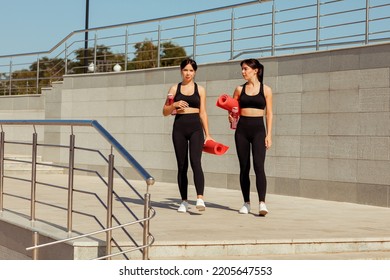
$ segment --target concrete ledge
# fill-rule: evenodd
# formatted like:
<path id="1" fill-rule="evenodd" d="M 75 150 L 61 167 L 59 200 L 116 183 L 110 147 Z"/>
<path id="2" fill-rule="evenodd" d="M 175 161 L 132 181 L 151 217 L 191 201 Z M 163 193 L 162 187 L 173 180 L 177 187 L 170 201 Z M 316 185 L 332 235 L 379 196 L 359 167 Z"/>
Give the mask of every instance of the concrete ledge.
<path id="1" fill-rule="evenodd" d="M 305 239 L 231 240 L 179 241 L 158 241 L 150 248 L 149 255 L 150 259 L 196 259 L 225 258 L 233 257 L 238 258 L 248 258 L 270 255 L 279 257 L 288 256 L 293 259 L 300 255 L 315 254 L 361 253 L 390 251 L 390 237 L 378 237 L 376 238 L 331 238 L 327 239 L 321 238 Z M 2 212 L 0 216 L 0 259 L 31 260 L 32 253 L 25 250 L 26 247 L 32 246 L 32 234 L 40 226 L 40 243 L 44 243 L 62 239 L 67 237 L 65 233 L 57 228 L 45 226 L 45 230 L 39 222 L 32 223 L 16 215 Z M 58 244 L 48 249 L 39 249 L 39 260 L 90 260 L 105 254 L 104 242 L 85 238 L 85 239 L 71 243 Z M 142 255 L 137 251 L 127 254 L 128 259 L 141 259 Z M 122 243 L 121 248 L 126 250 L 133 247 Z M 117 251 L 114 247 L 113 252 Z"/>
<path id="2" fill-rule="evenodd" d="M 0 212 L 0 259 L 32 259 L 32 251 L 27 251 L 26 248 L 33 246 L 33 236 L 34 232 L 39 231 L 39 239 L 38 243 L 42 244 L 64 239 L 69 237 L 65 231 L 58 228 L 39 221 L 32 222 L 26 218 L 4 211 Z M 101 242 L 85 238 L 84 241 L 72 242 L 57 244 L 47 248 L 40 248 L 38 254 L 38 259 L 43 260 L 86 260 L 95 258 L 99 256 Z"/>
<path id="3" fill-rule="evenodd" d="M 158 243 L 153 246 L 150 250 L 150 259 L 174 258 L 179 259 L 183 257 L 186 258 L 200 259 L 225 256 L 246 257 L 268 255 L 288 255 L 293 259 L 294 255 L 315 254 L 321 254 L 334 253 L 388 251 L 390 250 L 390 238 L 386 237 L 382 238 L 338 239 L 329 239 L 275 240 L 247 240 L 237 241 L 193 242 L 186 242 L 181 244 L 172 242 Z"/>

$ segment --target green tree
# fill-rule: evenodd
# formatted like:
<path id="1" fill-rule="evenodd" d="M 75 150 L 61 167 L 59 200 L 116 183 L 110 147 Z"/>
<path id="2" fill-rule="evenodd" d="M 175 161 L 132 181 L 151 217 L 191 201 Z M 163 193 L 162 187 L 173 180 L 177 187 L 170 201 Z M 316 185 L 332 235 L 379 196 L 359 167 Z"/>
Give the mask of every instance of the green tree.
<path id="1" fill-rule="evenodd" d="M 9 92 L 8 87 L 7 77 L 5 73 L 1 73 L 0 71 L 0 95 L 5 95 Z"/>
<path id="2" fill-rule="evenodd" d="M 112 71 L 114 65 L 118 63 L 123 66 L 125 60 L 125 56 L 121 54 L 115 54 L 111 51 L 109 47 L 102 45 L 98 45 L 96 48 L 96 63 L 95 67 L 97 72 L 108 72 Z M 76 74 L 85 73 L 85 50 L 82 48 L 74 51 L 75 57 L 74 61 L 71 61 L 68 65 L 69 73 Z M 94 58 L 95 48 L 88 48 L 86 54 L 87 52 L 87 65 L 94 62 Z"/>
<path id="3" fill-rule="evenodd" d="M 171 42 L 165 42 L 160 46 L 162 47 L 161 66 L 165 67 L 166 66 L 171 66 L 180 65 L 181 61 L 185 58 L 188 57 L 184 48 L 175 44 Z"/>
<path id="4" fill-rule="evenodd" d="M 41 85 L 50 85 L 53 81 L 57 81 L 62 79 L 62 78 L 65 73 L 65 63 L 64 59 L 60 58 L 55 58 L 51 59 L 47 57 L 43 57 L 43 58 L 39 60 L 39 69 L 38 67 L 38 63 L 36 62 L 35 62 L 29 67 L 30 71 L 35 72 L 35 73 L 39 70 L 39 77 L 42 81 Z"/>
<path id="5" fill-rule="evenodd" d="M 24 69 L 13 71 L 12 74 L 11 79 L 8 79 L 7 86 L 11 83 L 11 95 L 31 94 L 35 94 L 40 93 L 41 88 L 44 87 L 50 86 L 53 81 L 61 80 L 64 74 L 64 60 L 59 58 L 49 59 L 48 57 L 44 57 L 39 59 L 39 63 L 37 62 L 32 63 L 29 67 L 29 69 Z"/>
<path id="6" fill-rule="evenodd" d="M 158 66 L 158 47 L 150 40 L 146 40 L 135 44 L 135 56 L 130 64 L 130 69 L 139 69 L 154 68 Z M 179 65 L 183 58 L 187 56 L 184 48 L 173 43 L 169 41 L 161 44 L 160 47 L 161 56 L 160 57 L 160 66 L 164 67 L 169 66 Z"/>
<path id="7" fill-rule="evenodd" d="M 28 69 L 13 71 L 10 77 L 6 77 L 5 73 L 0 73 L 0 95 L 8 95 L 10 86 L 12 95 L 27 94 L 35 94 L 41 92 L 41 88 L 51 86 L 51 82 L 62 80 L 65 70 L 65 59 L 43 57 L 38 61 L 31 64 Z M 118 63 L 123 67 L 125 63 L 126 59 L 125 55 L 118 53 L 116 54 L 111 51 L 109 47 L 100 44 L 96 48 L 96 60 L 95 57 L 95 48 L 88 48 L 86 53 L 83 48 L 75 50 L 71 55 L 75 59 L 68 61 L 67 73 L 76 74 L 85 73 L 85 58 L 88 64 L 96 61 L 95 68 L 97 72 L 109 72 L 113 71 L 113 66 Z M 146 40 L 135 45 L 135 56 L 129 63 L 127 70 L 153 68 L 158 67 L 158 47 L 150 40 Z M 165 42 L 160 45 L 160 66 L 164 67 L 178 65 L 186 55 L 185 49 L 171 42 Z"/>
<path id="8" fill-rule="evenodd" d="M 134 62 L 130 64 L 130 69 L 141 69 L 152 68 L 157 67 L 158 49 L 152 42 L 153 41 L 145 40 L 144 42 L 140 42 L 135 44 L 134 49 L 135 47 L 135 58 L 133 58 L 132 62 Z"/>
<path id="9" fill-rule="evenodd" d="M 36 87 L 36 73 L 26 69 L 21 69 L 23 70 L 19 70 L 12 72 L 11 78 L 7 81 L 6 86 L 8 89 L 11 83 L 11 94 L 13 95 L 34 94 L 37 92 Z M 6 93 L 9 94 L 9 91 Z"/>

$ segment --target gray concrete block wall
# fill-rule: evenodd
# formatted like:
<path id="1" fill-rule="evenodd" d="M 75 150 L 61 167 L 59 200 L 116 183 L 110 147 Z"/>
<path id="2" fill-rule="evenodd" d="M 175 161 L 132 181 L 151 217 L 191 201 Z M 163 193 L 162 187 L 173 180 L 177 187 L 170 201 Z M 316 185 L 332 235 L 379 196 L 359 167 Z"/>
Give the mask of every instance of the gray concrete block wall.
<path id="1" fill-rule="evenodd" d="M 311 53 L 264 58 L 260 59 L 265 66 L 265 83 L 272 87 L 274 94 L 274 111 L 273 148 L 267 152 L 266 166 L 269 193 L 360 203 L 390 207 L 390 81 L 390 44 L 384 44 Z M 179 67 L 115 73 L 103 73 L 65 76 L 63 84 L 56 84 L 51 91 L 45 91 L 44 113 L 46 118 L 79 119 L 96 119 L 121 142 L 124 147 L 159 181 L 176 182 L 176 164 L 171 139 L 173 117 L 163 117 L 161 113 L 167 92 L 171 85 L 180 81 Z M 206 186 L 239 189 L 238 166 L 233 136 L 234 132 L 229 129 L 226 112 L 214 105 L 218 97 L 222 93 L 232 94 L 236 86 L 243 83 L 239 61 L 199 65 L 196 81 L 207 89 L 207 107 L 212 137 L 231 147 L 223 157 L 204 154 L 203 165 L 206 177 Z M 66 144 L 69 140 L 68 130 L 50 128 L 45 131 L 45 139 L 58 140 Z M 96 137 L 95 133 L 81 128 L 81 136 L 77 138 L 78 144 L 91 144 L 87 137 Z M 92 159 L 91 163 L 79 157 L 79 164 L 99 165 L 99 159 Z M 68 154 L 64 153 L 52 157 L 63 161 L 67 160 Z M 109 146 L 99 141 L 97 145 L 109 154 Z M 125 173 L 135 177 L 134 171 L 124 166 Z"/>
<path id="2" fill-rule="evenodd" d="M 300 83 L 300 78 L 294 74 L 282 73 L 287 76 L 280 79 L 285 82 L 291 82 L 292 78 L 297 80 L 290 91 L 284 85 L 279 87 L 283 94 L 277 93 L 276 98 L 288 95 L 291 100 L 295 97 L 295 103 L 287 101 L 278 102 L 276 106 L 284 107 L 276 110 L 278 114 L 274 141 L 278 143 L 276 157 L 288 153 L 292 154 L 291 149 L 287 149 L 286 138 L 291 137 L 290 145 L 296 146 L 296 132 L 300 130 L 301 140 L 300 171 L 300 182 L 298 186 L 291 173 L 289 180 L 283 183 L 291 186 L 291 191 L 282 190 L 282 193 L 306 196 L 322 199 L 328 199 L 389 206 L 389 185 L 390 181 L 388 176 L 390 169 L 388 163 L 389 118 L 389 70 L 388 66 L 370 64 L 374 69 L 355 63 L 361 61 L 366 61 L 366 55 L 372 55 L 378 49 L 379 55 L 383 55 L 384 47 L 378 46 L 373 48 L 359 48 L 340 51 L 328 52 L 331 61 L 337 62 L 335 58 L 345 61 L 353 61 L 344 65 L 337 63 L 337 71 L 322 71 L 327 69 L 312 68 L 314 73 L 305 74 L 306 68 L 302 66 L 303 78 L 302 92 L 299 100 L 296 90 Z M 347 187 L 355 192 L 335 194 L 333 185 L 349 185 Z M 301 61 L 305 66 L 315 64 L 318 59 L 314 59 L 309 55 L 305 55 Z M 300 124 L 296 119 L 297 103 L 301 100 Z M 284 65 L 292 64 L 300 71 L 299 63 L 288 58 Z M 363 151 L 371 150 L 365 154 L 371 160 L 361 160 Z M 371 149 L 375 144 L 377 152 L 375 157 Z M 319 184 L 322 189 L 332 190 L 332 192 L 322 191 L 318 189 Z M 363 199 L 367 190 L 370 194 L 368 199 Z M 346 55 L 349 59 L 344 59 L 340 53 Z M 289 105 L 294 109 L 285 109 Z M 287 125 L 288 120 L 293 127 Z M 279 147 L 283 147 L 285 151 L 281 151 Z M 368 182 L 374 183 L 367 187 Z M 373 138 L 376 143 L 370 143 Z M 382 156 L 377 155 L 382 152 Z"/>
<path id="3" fill-rule="evenodd" d="M 45 101 L 43 96 L 39 95 L 29 95 L 25 96 L 0 96 L 0 119 L 9 120 L 32 119 L 44 119 L 45 117 L 44 105 Z M 1 128 L 5 133 L 5 141 L 23 141 L 27 140 L 32 141 L 34 130 L 32 126 L 21 126 L 17 127 L 15 126 L 5 125 Z M 9 145 L 5 152 L 10 155 L 30 152 L 31 148 L 32 147 L 24 146 Z M 43 127 L 37 127 L 36 130 L 38 134 L 38 141 L 43 141 L 44 139 Z"/>

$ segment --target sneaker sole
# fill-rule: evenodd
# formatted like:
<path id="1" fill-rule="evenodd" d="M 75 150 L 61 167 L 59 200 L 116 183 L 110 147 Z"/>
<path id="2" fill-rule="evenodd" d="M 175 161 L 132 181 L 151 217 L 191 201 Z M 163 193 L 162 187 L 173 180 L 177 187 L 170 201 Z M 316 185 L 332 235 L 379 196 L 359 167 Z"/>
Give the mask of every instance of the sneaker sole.
<path id="1" fill-rule="evenodd" d="M 266 211 L 260 211 L 259 214 L 261 216 L 265 216 L 269 213 Z"/>
<path id="2" fill-rule="evenodd" d="M 206 207 L 202 205 L 197 205 L 196 208 L 198 211 L 205 211 Z"/>

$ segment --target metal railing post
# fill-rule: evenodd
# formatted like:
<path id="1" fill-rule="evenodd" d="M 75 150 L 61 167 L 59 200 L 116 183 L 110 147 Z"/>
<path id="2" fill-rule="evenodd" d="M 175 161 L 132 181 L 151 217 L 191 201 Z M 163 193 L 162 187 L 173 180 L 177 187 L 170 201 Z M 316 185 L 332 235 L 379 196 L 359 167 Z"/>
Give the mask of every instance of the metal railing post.
<path id="1" fill-rule="evenodd" d="M 37 153 L 37 135 L 36 130 L 33 134 L 32 153 L 32 158 L 31 187 L 31 198 L 30 215 L 30 219 L 35 222 L 35 212 L 36 192 L 36 173 Z M 34 125 L 34 129 L 35 131 L 35 127 Z"/>
<path id="2" fill-rule="evenodd" d="M 39 56 L 38 54 L 37 61 L 37 66 L 36 81 L 36 94 L 40 93 L 39 92 L 39 79 L 40 63 Z"/>
<path id="3" fill-rule="evenodd" d="M 193 38 L 193 59 L 196 60 L 196 47 L 197 37 L 196 39 L 197 35 L 197 17 L 195 13 L 194 17 L 194 21 Z"/>
<path id="4" fill-rule="evenodd" d="M 272 26 L 271 43 L 271 56 L 274 56 L 275 52 L 275 24 L 276 20 L 275 17 L 276 13 L 275 9 L 275 5 L 273 2 L 272 7 Z"/>
<path id="5" fill-rule="evenodd" d="M 111 153 L 109 156 L 108 177 L 108 183 L 107 204 L 107 223 L 106 227 L 111 229 L 112 225 L 112 218 L 113 198 L 113 193 L 114 161 L 114 156 L 111 151 Z M 106 235 L 106 255 L 110 255 L 112 251 L 112 247 L 111 243 L 112 239 L 112 232 L 113 231 L 109 230 Z"/>
<path id="6" fill-rule="evenodd" d="M 3 211 L 3 203 L 4 185 L 4 149 L 5 139 L 5 135 L 4 131 L 1 131 L 0 134 L 0 212 Z"/>
<path id="7" fill-rule="evenodd" d="M 96 30 L 94 37 L 94 61 L 93 59 L 94 63 L 94 72 L 97 72 L 97 56 L 96 58 L 97 54 L 97 32 Z"/>
<path id="8" fill-rule="evenodd" d="M 146 193 L 144 197 L 144 216 L 145 222 L 144 220 L 143 235 L 143 245 L 144 247 L 142 252 L 143 254 L 143 260 L 148 260 L 149 258 L 149 246 L 146 245 L 148 245 L 150 228 L 150 218 L 149 220 L 150 214 L 150 193 Z M 149 184 L 148 187 L 146 188 L 149 188 Z"/>
<path id="9" fill-rule="evenodd" d="M 12 56 L 10 60 L 9 75 L 9 95 L 13 94 L 12 93 Z"/>
<path id="10" fill-rule="evenodd" d="M 369 42 L 369 29 L 370 13 L 370 0 L 366 0 L 366 15 L 365 32 L 365 44 L 367 45 Z"/>
<path id="11" fill-rule="evenodd" d="M 67 74 L 68 74 L 68 49 L 67 44 L 65 41 L 65 46 L 64 55 L 65 59 L 64 57 L 64 65 L 65 63 L 64 68 L 65 66 L 64 73 Z"/>
<path id="12" fill-rule="evenodd" d="M 159 24 L 158 27 L 158 34 L 157 51 L 157 67 L 158 69 L 161 65 L 161 24 Z"/>
<path id="13" fill-rule="evenodd" d="M 70 136 L 69 153 L 69 160 L 68 181 L 68 192 L 67 223 L 67 229 L 69 233 L 72 232 L 73 228 L 72 213 L 73 215 L 73 198 L 74 176 L 74 164 L 75 142 L 75 136 L 73 133 L 73 128 L 72 126 L 72 131 Z"/>
<path id="14" fill-rule="evenodd" d="M 125 63 L 124 67 L 125 69 L 123 70 L 127 71 L 128 67 L 128 35 L 129 37 L 128 30 L 128 26 L 126 26 L 125 39 Z"/>
<path id="15" fill-rule="evenodd" d="M 38 245 L 39 241 L 39 233 L 37 232 L 33 232 L 32 240 L 33 244 L 34 247 L 36 247 Z M 34 260 L 38 260 L 38 250 L 39 250 L 38 248 L 34 248 L 33 253 L 32 255 L 32 259 Z"/>
<path id="16" fill-rule="evenodd" d="M 235 16 L 235 12 L 233 7 L 231 14 L 231 29 L 230 48 L 230 60 L 233 60 L 234 56 L 234 30 L 235 26 L 234 24 Z"/>
<path id="17" fill-rule="evenodd" d="M 320 10 L 321 1 L 319 0 L 317 0 L 317 8 L 316 25 L 316 50 L 319 50 L 320 42 L 320 14 L 321 8 Z"/>

